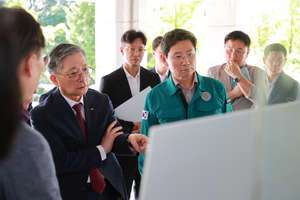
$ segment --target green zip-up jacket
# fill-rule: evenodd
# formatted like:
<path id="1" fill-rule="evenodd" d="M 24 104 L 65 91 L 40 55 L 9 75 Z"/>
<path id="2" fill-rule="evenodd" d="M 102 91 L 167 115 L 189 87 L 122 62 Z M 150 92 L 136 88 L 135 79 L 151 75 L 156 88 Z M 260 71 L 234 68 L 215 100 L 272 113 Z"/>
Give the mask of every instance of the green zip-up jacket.
<path id="1" fill-rule="evenodd" d="M 152 125 L 161 124 L 182 120 L 187 119 L 231 112 L 232 112 L 232 107 L 223 83 L 215 79 L 207 77 L 203 77 L 196 73 L 198 80 L 198 84 L 195 90 L 194 96 L 188 105 L 187 110 L 185 108 L 180 96 L 178 92 L 179 88 L 175 87 L 173 80 L 171 76 L 165 81 L 155 87 L 147 94 L 143 112 L 141 132 L 140 133 L 148 136 L 148 130 Z M 142 175 L 143 164 L 144 160 L 144 155 L 140 153 L 139 158 L 139 169 Z"/>

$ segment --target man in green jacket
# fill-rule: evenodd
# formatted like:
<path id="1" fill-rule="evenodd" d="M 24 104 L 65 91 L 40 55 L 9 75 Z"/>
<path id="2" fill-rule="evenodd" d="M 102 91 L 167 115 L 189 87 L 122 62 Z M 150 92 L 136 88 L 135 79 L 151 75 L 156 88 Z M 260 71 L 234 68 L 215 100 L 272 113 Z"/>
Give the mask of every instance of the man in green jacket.
<path id="1" fill-rule="evenodd" d="M 197 39 L 191 32 L 181 29 L 175 29 L 165 34 L 162 40 L 161 47 L 163 54 L 163 63 L 170 67 L 171 75 L 167 81 L 163 82 L 155 87 L 147 94 L 142 119 L 141 134 L 148 135 L 148 129 L 153 125 L 162 124 L 187 119 L 229 112 L 232 112 L 232 107 L 223 83 L 215 79 L 201 76 L 195 71 L 196 67 L 196 49 Z M 139 169 L 142 174 L 144 155 L 139 155 Z"/>

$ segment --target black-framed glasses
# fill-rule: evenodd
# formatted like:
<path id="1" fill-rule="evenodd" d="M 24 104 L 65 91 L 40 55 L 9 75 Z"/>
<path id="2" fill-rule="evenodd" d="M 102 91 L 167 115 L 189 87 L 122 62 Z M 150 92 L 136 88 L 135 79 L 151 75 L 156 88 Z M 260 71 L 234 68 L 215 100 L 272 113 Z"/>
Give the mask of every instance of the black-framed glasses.
<path id="1" fill-rule="evenodd" d="M 61 75 L 66 77 L 71 78 L 72 81 L 78 81 L 81 77 L 81 75 L 83 75 L 86 77 L 84 78 L 89 77 L 87 76 L 93 72 L 93 69 L 89 67 L 86 68 L 81 71 L 83 72 L 75 72 L 69 75 L 59 74 L 61 73 L 55 72 L 55 74 Z"/>

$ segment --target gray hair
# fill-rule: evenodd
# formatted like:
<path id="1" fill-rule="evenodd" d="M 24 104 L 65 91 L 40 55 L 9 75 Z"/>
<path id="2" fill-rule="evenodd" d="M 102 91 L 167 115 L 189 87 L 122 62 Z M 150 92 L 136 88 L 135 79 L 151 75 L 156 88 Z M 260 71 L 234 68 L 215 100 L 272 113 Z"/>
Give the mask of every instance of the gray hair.
<path id="1" fill-rule="evenodd" d="M 48 65 L 48 69 L 50 74 L 54 74 L 58 68 L 62 69 L 62 63 L 65 58 L 70 55 L 77 54 L 75 53 L 81 52 L 85 58 L 86 62 L 87 60 L 85 51 L 80 47 L 80 46 L 72 44 L 71 44 L 64 43 L 60 44 L 53 49 L 51 51 L 49 57 L 50 55 L 50 62 Z"/>

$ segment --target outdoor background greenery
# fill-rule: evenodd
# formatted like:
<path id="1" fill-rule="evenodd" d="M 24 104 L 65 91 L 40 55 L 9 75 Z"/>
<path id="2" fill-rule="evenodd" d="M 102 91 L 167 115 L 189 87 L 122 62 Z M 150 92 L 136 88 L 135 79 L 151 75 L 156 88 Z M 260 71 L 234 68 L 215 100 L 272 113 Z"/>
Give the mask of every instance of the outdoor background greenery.
<path id="1" fill-rule="evenodd" d="M 15 6 L 20 6 L 28 11 L 41 23 L 47 43 L 44 53 L 49 53 L 52 48 L 58 44 L 67 42 L 79 45 L 86 51 L 89 66 L 95 69 L 95 4 L 86 2 L 78 2 L 54 0 L 5 0 L 4 6 L 10 7 Z M 281 43 L 287 48 L 288 53 L 285 71 L 299 82 L 300 80 L 300 0 L 280 0 L 276 1 L 270 0 L 262 0 L 260 5 L 256 5 L 264 8 L 261 13 L 253 12 L 252 20 L 248 22 L 250 30 L 250 36 L 252 41 L 251 50 L 254 54 L 253 57 L 258 62 L 257 66 L 264 68 L 263 61 L 263 51 L 266 45 L 273 43 Z M 204 55 L 206 55 L 200 52 L 207 52 L 208 22 L 207 9 L 204 1 L 197 1 L 181 3 L 152 3 L 148 1 L 149 5 L 147 11 L 147 37 L 148 41 L 147 48 L 147 66 L 150 70 L 155 64 L 155 60 L 152 56 L 152 42 L 154 38 L 165 33 L 175 28 L 183 28 L 189 30 L 194 33 L 198 40 L 197 49 L 199 56 L 197 56 L 197 70 L 200 74 L 205 75 L 207 68 Z M 45 68 L 41 78 L 41 83 L 51 83 L 48 72 Z M 90 84 L 95 84 L 95 72 L 90 76 Z"/>
<path id="2" fill-rule="evenodd" d="M 284 70 L 285 71 L 299 82 L 300 80 L 300 0 L 286 0 L 276 1 L 268 0 L 263 2 L 264 4 L 264 12 L 260 15 L 256 15 L 252 16 L 254 23 L 251 28 L 251 37 L 252 43 L 251 47 L 254 51 L 261 63 L 263 63 L 263 53 L 264 49 L 268 44 L 275 43 L 280 43 L 286 47 L 288 53 L 286 62 Z"/>
<path id="3" fill-rule="evenodd" d="M 69 1 L 47 0 L 6 0 L 4 6 L 8 7 L 19 6 L 31 13 L 41 25 L 43 31 L 46 39 L 46 46 L 44 50 L 44 54 L 48 54 L 56 45 L 63 43 L 70 43 L 79 45 L 84 49 L 87 55 L 88 65 L 95 70 L 95 4 L 87 2 L 73 2 Z M 49 78 L 50 74 L 48 72 L 47 68 L 45 68 L 41 77 L 41 83 L 52 83 Z M 90 76 L 90 84 L 95 84 L 95 71 Z"/>

